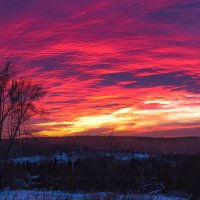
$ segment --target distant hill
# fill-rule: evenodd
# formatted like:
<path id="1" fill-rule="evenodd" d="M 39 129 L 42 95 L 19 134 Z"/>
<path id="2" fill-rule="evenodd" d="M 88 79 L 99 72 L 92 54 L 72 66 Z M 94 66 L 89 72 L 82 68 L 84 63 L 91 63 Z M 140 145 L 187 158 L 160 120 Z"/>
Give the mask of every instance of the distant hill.
<path id="1" fill-rule="evenodd" d="M 76 136 L 74 137 L 54 137 L 32 138 L 34 139 L 28 138 L 24 138 L 16 141 L 16 146 L 20 146 L 23 151 L 28 154 L 36 154 L 40 153 L 58 151 L 81 150 L 92 150 L 113 151 L 127 151 L 125 152 L 133 151 L 137 152 L 160 153 L 200 153 L 200 137 L 168 138 L 158 138 L 136 137 L 119 137 L 109 136 L 105 137 L 101 136 Z M 6 142 L 4 140 L 4 145 Z"/>

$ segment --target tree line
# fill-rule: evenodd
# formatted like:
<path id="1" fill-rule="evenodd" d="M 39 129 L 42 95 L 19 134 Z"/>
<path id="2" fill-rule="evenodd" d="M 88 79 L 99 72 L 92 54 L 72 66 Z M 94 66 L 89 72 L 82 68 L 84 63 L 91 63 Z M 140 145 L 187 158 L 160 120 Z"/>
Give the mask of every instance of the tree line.
<path id="1" fill-rule="evenodd" d="M 199 172 L 200 168 L 200 155 L 175 155 L 177 156 L 171 155 L 160 155 L 157 157 L 148 158 L 143 160 L 135 158 L 128 161 L 116 160 L 111 157 L 102 156 L 88 157 L 75 161 L 73 167 L 71 161 L 65 162 L 61 162 L 58 160 L 38 162 L 34 163 L 28 162 L 9 163 L 7 166 L 9 172 L 7 177 L 7 186 L 15 188 L 34 188 L 69 191 L 85 191 L 89 192 L 100 191 L 104 191 L 125 193 L 129 192 L 138 193 L 151 193 L 155 191 L 159 193 L 167 193 L 174 191 L 183 192 L 187 194 L 191 194 L 196 200 L 200 195 L 199 186 L 200 188 L 200 176 Z M 17 182 L 17 180 L 21 180 L 21 182 Z"/>

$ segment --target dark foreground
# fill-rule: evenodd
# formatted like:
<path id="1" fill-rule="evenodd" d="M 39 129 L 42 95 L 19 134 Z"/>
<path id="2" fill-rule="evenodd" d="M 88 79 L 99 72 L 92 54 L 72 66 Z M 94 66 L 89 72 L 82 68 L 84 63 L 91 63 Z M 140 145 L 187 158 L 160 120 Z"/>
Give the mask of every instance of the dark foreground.
<path id="1" fill-rule="evenodd" d="M 115 156 L 115 153 L 89 153 L 85 156 L 83 152 L 79 156 L 80 152 L 69 153 L 67 160 L 63 156 L 68 154 L 60 153 L 55 154 L 47 158 L 36 156 L 13 159 L 7 166 L 6 173 L 4 180 L 4 186 L 14 189 L 20 188 L 29 189 L 33 188 L 53 190 L 59 190 L 75 192 L 76 191 L 96 192 L 100 191 L 125 193 L 129 192 L 134 193 L 149 193 L 156 192 L 165 194 L 178 191 L 187 194 L 192 194 L 196 199 L 200 194 L 199 188 L 200 186 L 200 155 L 182 155 L 164 154 L 144 156 L 140 155 L 129 159 L 126 154 L 117 153 L 122 157 Z"/>
<path id="2" fill-rule="evenodd" d="M 81 191 L 87 193 L 96 193 L 101 192 L 117 194 L 130 194 L 167 195 L 172 193 L 176 193 L 190 196 L 190 199 L 197 200 L 200 196 L 200 155 L 198 151 L 199 146 L 193 146 L 199 142 L 199 138 L 163 139 L 155 139 L 154 144 L 162 143 L 155 147 L 146 145 L 154 139 L 152 138 L 122 138 L 120 145 L 116 146 L 121 141 L 117 138 L 113 137 L 97 138 L 99 137 L 81 137 L 79 138 L 64 138 L 62 141 L 61 138 L 42 138 L 34 140 L 28 139 L 24 139 L 17 143 L 13 149 L 6 167 L 3 179 L 4 188 L 11 190 L 23 189 L 28 190 L 36 189 L 40 190 L 62 191 L 66 191 L 74 193 Z M 191 151 L 186 152 L 187 146 L 193 145 L 189 147 Z M 175 147 L 179 151 L 171 152 Z M 129 143 L 125 146 L 125 142 L 129 139 Z M 33 149 L 34 141 L 36 146 Z"/>

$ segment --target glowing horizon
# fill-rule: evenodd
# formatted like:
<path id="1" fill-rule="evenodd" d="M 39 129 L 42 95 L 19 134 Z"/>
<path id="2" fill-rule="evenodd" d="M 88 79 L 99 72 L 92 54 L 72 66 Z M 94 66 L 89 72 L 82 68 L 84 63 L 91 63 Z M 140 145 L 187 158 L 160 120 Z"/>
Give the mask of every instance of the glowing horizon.
<path id="1" fill-rule="evenodd" d="M 60 0 L 56 1 L 48 0 L 48 4 L 39 0 L 15 0 L 11 3 L 5 0 L 1 0 L 0 5 L 1 18 L 0 24 L 3 28 L 1 32 L 0 48 L 1 62 L 9 60 L 20 69 L 21 73 L 28 75 L 45 86 L 48 92 L 44 100 L 44 104 L 47 109 L 51 113 L 48 120 L 37 118 L 32 121 L 33 125 L 40 130 L 39 134 L 50 136 L 81 135 L 103 135 L 108 134 L 112 131 L 116 135 L 163 136 L 200 136 L 200 19 L 200 2 L 196 0 L 154 0 L 150 1 L 140 0 L 86 0 L 73 2 Z"/>

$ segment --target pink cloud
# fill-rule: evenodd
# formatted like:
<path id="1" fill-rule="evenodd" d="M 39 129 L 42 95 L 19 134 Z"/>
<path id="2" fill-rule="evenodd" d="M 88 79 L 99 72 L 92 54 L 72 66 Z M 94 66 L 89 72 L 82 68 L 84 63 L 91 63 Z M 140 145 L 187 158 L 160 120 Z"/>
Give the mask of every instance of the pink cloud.
<path id="1" fill-rule="evenodd" d="M 9 59 L 21 69 L 21 73 L 28 75 L 44 85 L 48 90 L 48 94 L 44 101 L 51 113 L 50 121 L 72 121 L 84 116 L 101 115 L 107 115 L 125 107 L 134 108 L 140 110 L 166 110 L 162 103 L 144 104 L 150 100 L 163 100 L 184 101 L 178 104 L 182 108 L 189 106 L 199 107 L 199 92 L 198 88 L 200 72 L 199 66 L 200 62 L 199 56 L 200 50 L 199 21 L 200 5 L 198 1 L 180 0 L 170 1 L 166 0 L 162 1 L 155 0 L 151 1 L 138 0 L 134 1 L 128 0 L 89 1 L 87 0 L 76 2 L 59 0 L 46 2 L 40 1 L 15 1 L 11 4 L 4 0 L 0 4 L 1 15 L 0 24 L 3 28 L 0 34 L 0 54 L 2 60 Z M 172 129 L 175 125 L 171 122 L 165 126 Z M 186 96 L 192 96 L 195 98 L 185 101 Z M 162 128 L 164 125 L 157 125 L 151 129 Z M 159 116 L 163 124 L 163 116 Z M 109 73 L 113 76 L 106 77 Z M 125 77 L 124 73 L 130 75 Z M 141 132 L 145 129 L 141 127 Z"/>

